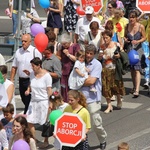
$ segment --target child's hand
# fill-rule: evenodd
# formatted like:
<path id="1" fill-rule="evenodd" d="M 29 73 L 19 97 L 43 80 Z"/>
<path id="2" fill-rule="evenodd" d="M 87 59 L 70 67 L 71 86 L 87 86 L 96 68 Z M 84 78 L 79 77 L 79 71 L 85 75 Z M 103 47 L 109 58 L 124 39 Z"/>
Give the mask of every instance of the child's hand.
<path id="1" fill-rule="evenodd" d="M 23 70 L 23 72 L 29 76 L 30 74 L 31 73 L 27 70 Z"/>
<path id="2" fill-rule="evenodd" d="M 26 89 L 25 94 L 27 97 L 30 93 L 30 91 L 28 90 L 27 91 Z"/>
<path id="3" fill-rule="evenodd" d="M 86 134 L 85 137 L 81 140 L 84 141 L 86 140 Z"/>
<path id="4" fill-rule="evenodd" d="M 82 77 L 86 76 L 84 75 L 86 74 L 81 74 Z"/>
<path id="5" fill-rule="evenodd" d="M 56 138 L 56 136 L 53 132 L 53 137 Z"/>

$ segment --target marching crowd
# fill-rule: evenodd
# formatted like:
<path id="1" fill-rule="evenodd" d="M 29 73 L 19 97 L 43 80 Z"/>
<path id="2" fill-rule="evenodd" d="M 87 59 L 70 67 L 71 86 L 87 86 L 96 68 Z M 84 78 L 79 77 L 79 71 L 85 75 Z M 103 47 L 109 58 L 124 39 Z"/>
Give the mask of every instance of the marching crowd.
<path id="1" fill-rule="evenodd" d="M 107 114 L 113 111 L 113 107 L 111 101 L 114 97 L 117 101 L 117 110 L 122 109 L 123 97 L 126 93 L 124 88 L 123 75 L 130 69 L 133 86 L 130 92 L 132 93 L 134 98 L 138 98 L 140 90 L 141 76 L 144 71 L 145 82 L 144 86 L 149 89 L 150 75 L 150 54 L 149 50 L 150 34 L 150 14 L 140 13 L 136 7 L 127 12 L 124 8 L 128 6 L 124 1 L 116 0 L 106 1 L 106 6 L 104 6 L 100 12 L 96 14 L 92 6 L 85 7 L 85 16 L 76 11 L 80 4 L 80 0 L 64 0 L 64 2 L 56 0 L 50 0 L 51 6 L 45 10 L 47 17 L 47 27 L 45 33 L 49 41 L 47 46 L 42 53 L 35 47 L 30 44 L 32 40 L 30 26 L 34 23 L 41 22 L 35 8 L 34 0 L 31 4 L 32 8 L 30 13 L 23 13 L 21 18 L 22 28 L 22 34 L 21 39 L 22 43 L 22 47 L 16 50 L 13 61 L 9 80 L 7 77 L 7 67 L 4 58 L 0 54 L 0 71 L 4 80 L 4 85 L 8 98 L 8 104 L 4 107 L 0 105 L 0 135 L 0 143 L 4 150 L 12 149 L 13 145 L 17 140 L 22 139 L 26 141 L 29 145 L 31 150 L 37 150 L 37 142 L 35 138 L 35 129 L 34 124 L 39 124 L 43 126 L 52 110 L 58 109 L 64 112 L 76 113 L 82 118 L 86 125 L 86 129 L 85 138 L 74 148 L 61 145 L 56 139 L 53 146 L 58 150 L 61 149 L 66 150 L 70 149 L 77 150 L 88 150 L 88 132 L 93 129 L 99 140 L 99 148 L 103 150 L 106 149 L 107 133 L 102 124 L 102 119 L 100 114 L 101 106 L 101 97 L 105 97 L 107 104 L 107 109 L 103 112 Z M 19 80 L 19 88 L 21 99 L 24 105 L 24 116 L 16 115 L 16 109 L 14 97 L 14 80 L 17 73 Z M 13 21 L 13 36 L 17 31 L 16 25 L 18 21 L 13 19 L 17 16 L 17 11 L 13 9 L 13 2 L 10 0 L 10 15 Z M 129 63 L 128 53 L 133 49 L 138 53 L 139 61 L 134 64 Z M 64 17 L 64 28 L 66 32 L 61 35 L 60 43 L 58 40 L 58 35 L 63 28 L 61 17 Z M 118 145 L 118 150 L 124 149 L 129 150 L 129 145 L 124 142 Z M 48 140 L 45 136 L 43 144 L 38 147 L 45 148 L 49 145 Z M 134 5 L 134 0 L 129 2 Z M 144 51 L 147 47 L 148 51 Z"/>

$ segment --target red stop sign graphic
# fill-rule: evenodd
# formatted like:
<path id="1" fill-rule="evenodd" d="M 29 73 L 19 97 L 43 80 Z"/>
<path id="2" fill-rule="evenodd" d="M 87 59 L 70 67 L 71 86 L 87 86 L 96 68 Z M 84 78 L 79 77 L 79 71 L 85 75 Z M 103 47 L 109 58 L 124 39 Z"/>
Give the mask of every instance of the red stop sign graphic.
<path id="1" fill-rule="evenodd" d="M 84 11 L 87 6 L 92 6 L 94 8 L 94 12 L 97 13 L 98 13 L 103 6 L 103 0 L 81 0 L 81 7 Z"/>
<path id="2" fill-rule="evenodd" d="M 136 2 L 136 6 L 141 12 L 150 13 L 150 0 L 137 0 Z"/>
<path id="3" fill-rule="evenodd" d="M 65 113 L 62 116 L 56 120 L 54 133 L 56 137 L 63 146 L 69 146 L 74 147 L 81 142 L 81 140 L 85 137 L 86 127 L 85 123 L 84 122 L 78 115 L 79 114 Z"/>

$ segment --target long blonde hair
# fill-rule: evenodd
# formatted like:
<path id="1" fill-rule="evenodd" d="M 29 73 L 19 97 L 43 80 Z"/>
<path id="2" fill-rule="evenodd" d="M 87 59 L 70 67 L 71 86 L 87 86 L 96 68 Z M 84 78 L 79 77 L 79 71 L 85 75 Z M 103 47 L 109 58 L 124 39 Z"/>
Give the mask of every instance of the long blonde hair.
<path id="1" fill-rule="evenodd" d="M 81 105 L 86 108 L 87 107 L 86 98 L 82 92 L 77 90 L 71 90 L 68 92 L 68 96 L 69 95 L 73 96 L 74 99 L 79 99 L 79 102 L 77 102 Z"/>

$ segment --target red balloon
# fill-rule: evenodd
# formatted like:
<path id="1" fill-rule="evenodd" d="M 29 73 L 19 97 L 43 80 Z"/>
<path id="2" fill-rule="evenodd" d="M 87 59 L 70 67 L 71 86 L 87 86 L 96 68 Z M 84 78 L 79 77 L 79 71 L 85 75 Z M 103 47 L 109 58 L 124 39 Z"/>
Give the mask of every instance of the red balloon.
<path id="1" fill-rule="evenodd" d="M 42 33 L 39 33 L 35 36 L 34 41 L 35 47 L 37 48 L 39 52 L 43 52 L 46 48 L 48 44 L 48 36 L 47 38 L 46 34 Z"/>
<path id="2" fill-rule="evenodd" d="M 80 15 L 85 15 L 85 11 L 80 8 L 80 6 L 78 6 L 76 10 L 77 14 Z"/>

